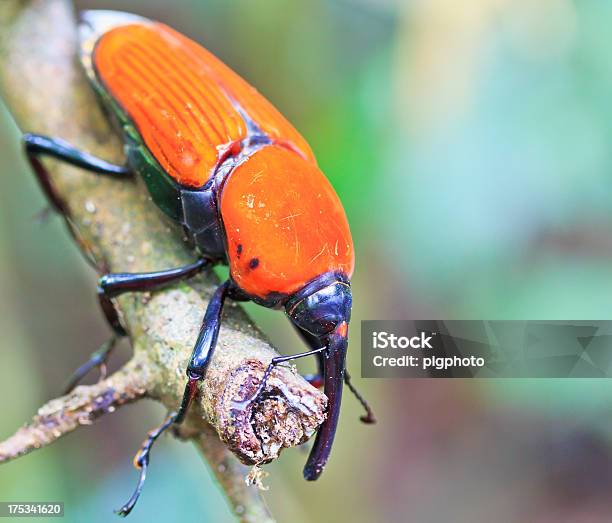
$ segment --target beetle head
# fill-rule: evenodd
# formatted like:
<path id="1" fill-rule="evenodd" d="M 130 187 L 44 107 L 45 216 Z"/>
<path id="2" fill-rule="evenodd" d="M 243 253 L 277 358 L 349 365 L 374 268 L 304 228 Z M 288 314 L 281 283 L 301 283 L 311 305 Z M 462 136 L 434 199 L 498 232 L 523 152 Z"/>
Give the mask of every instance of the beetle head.
<path id="1" fill-rule="evenodd" d="M 330 334 L 342 323 L 350 321 L 352 298 L 350 287 L 346 282 L 336 281 L 305 296 L 295 303 L 290 303 L 287 307 L 287 314 L 296 326 L 319 338 L 323 338 Z"/>

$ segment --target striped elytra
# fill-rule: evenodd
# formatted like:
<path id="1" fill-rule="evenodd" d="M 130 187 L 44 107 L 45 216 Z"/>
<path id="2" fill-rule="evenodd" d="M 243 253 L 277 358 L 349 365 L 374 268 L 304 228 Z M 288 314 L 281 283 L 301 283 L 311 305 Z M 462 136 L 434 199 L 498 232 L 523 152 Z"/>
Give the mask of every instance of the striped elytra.
<path id="1" fill-rule="evenodd" d="M 315 161 L 307 142 L 273 106 L 249 84 L 204 48 L 160 22 L 134 23 L 113 28 L 101 36 L 96 44 L 93 60 L 100 81 L 133 121 L 148 148 L 166 172 L 181 185 L 196 188 L 204 185 L 229 147 L 247 137 L 247 123 L 240 113 L 239 108 L 270 138 L 294 148 L 311 161 Z"/>

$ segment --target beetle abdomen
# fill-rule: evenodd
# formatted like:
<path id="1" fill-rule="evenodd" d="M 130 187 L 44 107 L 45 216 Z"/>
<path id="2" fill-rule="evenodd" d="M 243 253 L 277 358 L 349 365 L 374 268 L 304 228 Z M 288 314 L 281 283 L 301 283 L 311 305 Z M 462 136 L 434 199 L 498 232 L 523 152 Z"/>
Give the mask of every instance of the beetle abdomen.
<path id="1" fill-rule="evenodd" d="M 231 275 L 240 288 L 252 296 L 265 300 L 274 295 L 290 295 L 319 275 L 339 271 L 348 277 L 352 276 L 354 265 L 353 243 L 344 209 L 331 184 L 318 168 L 292 151 L 277 145 L 271 145 L 258 150 L 231 173 L 225 184 L 220 198 L 221 210 L 227 241 L 227 251 Z"/>
<path id="2" fill-rule="evenodd" d="M 249 133 L 246 119 L 250 119 L 273 140 L 286 142 L 314 162 L 311 150 L 299 134 L 270 103 L 246 82 L 206 50 L 191 40 L 162 24 L 145 21 L 115 27 L 104 33 L 97 41 L 93 55 L 93 61 L 98 76 L 104 87 L 119 104 L 133 121 L 147 147 L 165 171 L 181 185 L 192 188 L 200 187 L 205 184 L 228 151 L 233 150 Z"/>

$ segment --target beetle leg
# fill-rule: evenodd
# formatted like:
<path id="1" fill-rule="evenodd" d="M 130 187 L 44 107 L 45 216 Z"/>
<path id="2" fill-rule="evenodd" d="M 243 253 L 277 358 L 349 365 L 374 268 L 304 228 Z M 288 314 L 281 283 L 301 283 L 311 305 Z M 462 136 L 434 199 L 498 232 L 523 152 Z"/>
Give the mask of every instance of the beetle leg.
<path id="1" fill-rule="evenodd" d="M 48 172 L 40 160 L 39 156 L 49 156 L 79 167 L 101 174 L 120 176 L 127 176 L 132 173 L 125 167 L 112 164 L 77 149 L 62 140 L 49 138 L 41 135 L 25 134 L 22 139 L 28 160 L 36 175 L 43 192 L 56 210 L 68 218 L 67 208 L 64 202 L 55 189 Z"/>
<path id="2" fill-rule="evenodd" d="M 99 174 L 123 177 L 130 176 L 132 173 L 127 167 L 114 164 L 105 161 L 78 149 L 63 140 L 34 134 L 25 134 L 23 137 L 24 146 L 29 159 L 35 159 L 39 156 L 49 156 L 73 165 L 93 172 Z"/>
<path id="3" fill-rule="evenodd" d="M 258 399 L 265 389 L 266 383 L 273 369 L 278 365 L 285 362 L 306 357 L 324 352 L 328 347 L 321 347 L 316 349 L 292 355 L 273 357 L 265 371 L 260 383 L 256 391 L 251 397 L 241 401 L 234 402 L 237 407 L 242 408 L 246 407 Z"/>
<path id="4" fill-rule="evenodd" d="M 82 365 L 72 374 L 64 391 L 64 395 L 72 391 L 85 376 L 94 368 L 100 368 L 100 379 L 104 379 L 106 372 L 106 363 L 118 340 L 118 336 L 115 335 L 102 345 L 98 350 L 93 353 L 88 361 Z"/>
<path id="5" fill-rule="evenodd" d="M 118 312 L 111 298 L 108 297 L 100 287 L 98 287 L 97 294 L 99 303 L 106 320 L 112 329 L 115 335 L 121 337 L 128 335 L 121 323 Z"/>
<path id="6" fill-rule="evenodd" d="M 108 298 L 113 298 L 127 292 L 143 292 L 156 290 L 177 281 L 192 277 L 212 265 L 211 259 L 201 258 L 190 264 L 181 267 L 152 272 L 142 273 L 110 273 L 103 276 L 99 279 L 98 285 L 100 292 Z"/>
<path id="7" fill-rule="evenodd" d="M 178 412 L 170 414 L 160 426 L 149 432 L 147 438 L 142 445 L 134 459 L 134 464 L 140 471 L 139 481 L 135 490 L 127 503 L 116 512 L 122 516 L 128 515 L 136 504 L 143 487 L 149 463 L 149 456 L 153 445 L 159 436 L 173 424 L 182 422 L 197 391 L 197 384 L 205 375 L 207 367 L 214 350 L 218 336 L 223 306 L 231 282 L 226 281 L 216 290 L 208 305 L 199 335 L 190 360 L 187 370 L 188 381 L 185 390 L 184 396 Z"/>
<path id="8" fill-rule="evenodd" d="M 150 458 L 150 453 L 154 443 L 164 431 L 165 431 L 175 422 L 176 414 L 172 413 L 166 418 L 162 424 L 148 433 L 147 437 L 141 446 L 134 458 L 134 466 L 140 470 L 139 480 L 135 489 L 129 500 L 119 509 L 114 512 L 123 517 L 127 516 L 133 509 L 141 493 L 145 481 Z"/>
<path id="9" fill-rule="evenodd" d="M 27 158 L 45 195 L 54 209 L 62 215 L 67 223 L 69 231 L 85 255 L 89 263 L 96 268 L 96 264 L 88 246 L 80 237 L 72 225 L 68 208 L 63 199 L 56 190 L 49 174 L 39 156 L 50 156 L 79 167 L 103 174 L 126 176 L 131 174 L 127 168 L 106 162 L 86 153 L 80 151 L 63 141 L 33 134 L 25 134 L 22 139 Z"/>
<path id="10" fill-rule="evenodd" d="M 376 421 L 373 411 L 368 402 L 356 388 L 353 384 L 349 373 L 345 369 L 344 381 L 347 386 L 361 404 L 363 407 L 366 413 L 359 418 L 363 423 L 370 424 L 374 424 Z M 318 374 L 305 376 L 305 379 L 314 386 L 318 388 L 323 385 L 323 354 L 318 354 L 317 363 Z M 309 347 L 314 348 L 320 345 L 319 339 L 308 332 L 298 327 L 294 325 L 294 326 L 300 336 Z"/>
<path id="11" fill-rule="evenodd" d="M 112 299 L 126 292 L 137 292 L 152 291 L 181 280 L 194 276 L 212 265 L 211 259 L 201 258 L 195 262 L 182 267 L 147 273 L 112 273 L 102 276 L 98 283 L 98 296 L 101 307 L 107 320 L 117 335 L 122 336 L 127 335 L 121 323 L 117 311 L 113 304 Z"/>
<path id="12" fill-rule="evenodd" d="M 192 353 L 191 358 L 186 371 L 188 379 L 181 404 L 175 420 L 177 424 L 183 421 L 196 394 L 198 382 L 204 378 L 211 358 L 214 352 L 218 337 L 221 321 L 221 316 L 225 299 L 231 284 L 229 280 L 219 286 L 212 297 L 208 305 L 196 343 Z"/>
<path id="13" fill-rule="evenodd" d="M 360 421 L 366 424 L 376 424 L 376 418 L 371 407 L 367 401 L 362 395 L 355 387 L 352 383 L 350 375 L 345 368 L 344 380 L 345 384 L 361 404 L 366 411 L 365 415 L 360 416 Z"/>
<path id="14" fill-rule="evenodd" d="M 191 277 L 200 272 L 211 264 L 210 260 L 202 258 L 191 264 L 183 267 L 167 270 L 148 273 L 112 273 L 99 278 L 98 296 L 101 307 L 108 322 L 115 332 L 115 336 L 94 353 L 88 362 L 75 371 L 69 382 L 66 392 L 67 394 L 93 367 L 102 367 L 116 343 L 118 337 L 125 336 L 126 332 L 121 323 L 116 309 L 112 301 L 113 298 L 125 292 L 146 291 L 154 290 L 179 280 Z"/>
<path id="15" fill-rule="evenodd" d="M 38 153 L 35 153 L 29 149 L 27 139 L 28 135 L 24 136 L 24 145 L 28 162 L 29 162 L 42 190 L 53 209 L 63 215 L 68 219 L 68 211 L 64 202 L 55 189 L 48 171 L 38 157 Z"/>

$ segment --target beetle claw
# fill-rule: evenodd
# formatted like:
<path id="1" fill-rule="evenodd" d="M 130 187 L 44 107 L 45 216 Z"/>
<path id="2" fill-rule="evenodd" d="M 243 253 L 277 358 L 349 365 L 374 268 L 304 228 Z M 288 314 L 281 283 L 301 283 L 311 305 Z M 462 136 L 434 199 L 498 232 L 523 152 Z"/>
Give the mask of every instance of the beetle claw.
<path id="1" fill-rule="evenodd" d="M 373 413 L 369 413 L 365 415 L 359 417 L 359 420 L 365 424 L 376 424 L 377 422 L 376 418 L 371 414 Z"/>
<path id="2" fill-rule="evenodd" d="M 176 413 L 170 413 L 161 425 L 148 433 L 147 437 L 136 454 L 133 461 L 134 465 L 140 472 L 136 488 L 127 502 L 121 507 L 114 512 L 123 518 L 130 514 L 137 502 L 141 494 L 144 484 L 150 459 L 150 453 L 153 446 L 158 437 L 166 430 L 176 422 Z"/>

